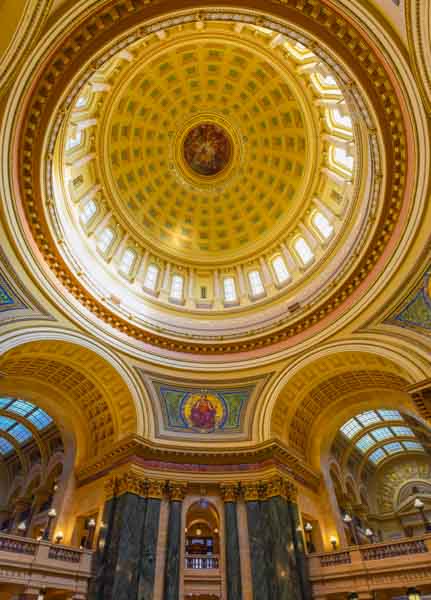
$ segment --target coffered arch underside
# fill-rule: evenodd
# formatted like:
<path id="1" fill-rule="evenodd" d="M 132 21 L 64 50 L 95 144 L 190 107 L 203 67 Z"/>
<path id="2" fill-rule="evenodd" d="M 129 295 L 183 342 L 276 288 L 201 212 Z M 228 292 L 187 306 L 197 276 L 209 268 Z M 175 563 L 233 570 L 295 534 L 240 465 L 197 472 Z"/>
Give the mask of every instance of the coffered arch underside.
<path id="1" fill-rule="evenodd" d="M 5 353 L 0 361 L 0 368 L 3 375 L 0 389 L 10 395 L 20 394 L 26 397 L 38 398 L 41 405 L 46 397 L 47 406 L 58 405 L 64 413 L 63 423 L 77 429 L 74 433 L 77 440 L 79 459 L 100 454 L 113 443 L 127 435 L 137 431 L 137 413 L 130 390 L 116 370 L 102 358 L 89 349 L 68 342 L 47 340 L 30 342 L 14 348 Z M 86 440 L 84 449 L 79 447 L 79 440 Z M 87 428 L 87 434 L 79 431 L 82 427 Z"/>

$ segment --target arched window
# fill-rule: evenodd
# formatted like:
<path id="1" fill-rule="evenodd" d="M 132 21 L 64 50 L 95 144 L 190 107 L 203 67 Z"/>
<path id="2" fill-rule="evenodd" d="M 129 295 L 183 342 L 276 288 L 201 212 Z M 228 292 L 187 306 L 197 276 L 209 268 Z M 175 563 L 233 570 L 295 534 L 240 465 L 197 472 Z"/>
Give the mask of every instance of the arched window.
<path id="1" fill-rule="evenodd" d="M 177 300 L 181 300 L 183 296 L 184 279 L 182 276 L 178 275 L 173 275 L 171 282 L 170 297 L 173 299 Z"/>
<path id="2" fill-rule="evenodd" d="M 295 249 L 303 264 L 307 265 L 314 260 L 314 255 L 310 247 L 304 238 L 300 237 L 295 241 L 294 246 Z"/>
<path id="3" fill-rule="evenodd" d="M 252 296 L 258 296 L 264 293 L 264 289 L 261 277 L 259 271 L 255 270 L 249 272 L 248 275 L 249 282 Z"/>
<path id="4" fill-rule="evenodd" d="M 77 130 L 74 134 L 74 135 L 69 136 L 66 142 L 66 150 L 71 150 L 80 145 L 82 138 L 82 132 L 81 130 Z"/>
<path id="5" fill-rule="evenodd" d="M 278 283 L 282 284 L 283 283 L 290 279 L 290 275 L 288 270 L 287 270 L 285 262 L 281 256 L 278 256 L 272 260 L 272 264 Z"/>
<path id="6" fill-rule="evenodd" d="M 344 116 L 338 108 L 334 108 L 331 112 L 332 119 L 336 125 L 343 129 L 352 130 L 352 121 L 350 116 Z"/>
<path id="7" fill-rule="evenodd" d="M 146 288 L 154 291 L 156 289 L 159 272 L 159 268 L 155 265 L 151 263 L 148 267 L 145 277 L 144 282 L 144 287 Z"/>
<path id="8" fill-rule="evenodd" d="M 334 163 L 341 168 L 347 171 L 352 172 L 354 163 L 353 157 L 348 155 L 346 150 L 338 147 L 333 147 L 332 150 Z"/>
<path id="9" fill-rule="evenodd" d="M 131 271 L 135 262 L 136 258 L 136 254 L 135 250 L 127 249 L 124 253 L 121 260 L 120 266 L 120 270 L 125 274 L 129 274 Z"/>
<path id="10" fill-rule="evenodd" d="M 229 302 L 233 302 L 237 300 L 237 295 L 236 290 L 235 281 L 233 277 L 226 277 L 223 279 L 224 297 L 225 301 Z"/>
<path id="11" fill-rule="evenodd" d="M 106 253 L 113 241 L 114 237 L 114 232 L 111 228 L 107 228 L 102 231 L 102 232 L 99 239 L 99 249 L 104 253 Z"/>
<path id="12" fill-rule="evenodd" d="M 332 236 L 334 229 L 332 225 L 326 217 L 321 212 L 316 211 L 312 218 L 312 222 L 321 235 L 326 239 L 328 239 Z"/>
<path id="13" fill-rule="evenodd" d="M 84 224 L 88 224 L 97 211 L 97 206 L 94 200 L 91 200 L 87 201 L 82 211 L 82 219 L 84 223 Z"/>

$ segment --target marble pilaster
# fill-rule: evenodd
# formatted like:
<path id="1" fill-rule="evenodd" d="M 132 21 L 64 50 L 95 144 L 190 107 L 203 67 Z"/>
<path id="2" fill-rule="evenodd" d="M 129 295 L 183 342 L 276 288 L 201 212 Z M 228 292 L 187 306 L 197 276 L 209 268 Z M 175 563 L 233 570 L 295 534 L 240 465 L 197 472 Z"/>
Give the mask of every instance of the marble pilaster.
<path id="1" fill-rule="evenodd" d="M 227 600 L 242 600 L 241 564 L 237 516 L 236 495 L 237 497 L 235 486 L 224 486 L 222 489 L 222 496 L 224 500 L 225 530 L 226 566 L 226 578 Z"/>
<path id="2" fill-rule="evenodd" d="M 259 500 L 259 491 L 257 485 L 249 485 L 245 488 L 244 497 L 246 506 L 249 537 L 250 557 L 253 587 L 253 600 L 275 600 L 270 594 L 268 583 L 266 563 L 267 559 L 266 550 L 266 545 L 264 535 L 264 520 L 262 519 L 261 504 Z"/>
<path id="3" fill-rule="evenodd" d="M 169 488 L 170 494 L 170 500 L 168 524 L 168 532 L 164 584 L 164 600 L 179 600 L 180 584 L 180 566 L 181 528 L 182 506 L 185 493 L 185 486 L 181 484 L 170 484 Z"/>
<path id="4" fill-rule="evenodd" d="M 156 564 L 157 546 L 159 530 L 161 498 L 148 498 L 147 500 L 142 537 L 141 556 L 138 579 L 138 592 L 137 596 L 138 600 L 153 600 L 154 592 Z"/>

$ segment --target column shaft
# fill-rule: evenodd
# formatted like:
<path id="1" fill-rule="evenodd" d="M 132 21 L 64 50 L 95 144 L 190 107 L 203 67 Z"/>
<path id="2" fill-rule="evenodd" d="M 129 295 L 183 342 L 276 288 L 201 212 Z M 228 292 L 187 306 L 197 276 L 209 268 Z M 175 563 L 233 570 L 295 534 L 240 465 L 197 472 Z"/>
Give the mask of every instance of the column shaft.
<path id="1" fill-rule="evenodd" d="M 276 600 L 270 595 L 268 585 L 266 563 L 267 559 L 266 552 L 266 544 L 265 544 L 260 502 L 256 500 L 246 501 L 248 531 L 249 529 L 249 537 L 250 553 L 253 588 L 253 600 Z"/>
<path id="2" fill-rule="evenodd" d="M 236 502 L 226 501 L 224 505 L 225 519 L 226 574 L 227 594 L 227 600 L 242 600 L 242 594 L 241 567 L 237 515 Z"/>
<path id="3" fill-rule="evenodd" d="M 180 578 L 180 565 L 181 525 L 182 501 L 174 500 L 170 502 L 170 506 L 168 524 L 168 535 L 165 571 L 164 600 L 179 600 Z"/>
<path id="4" fill-rule="evenodd" d="M 152 600 L 154 591 L 156 562 L 157 546 L 159 531 L 160 509 L 161 503 L 161 499 L 148 498 L 146 508 L 143 530 L 141 549 L 141 557 L 138 578 L 138 600 Z"/>

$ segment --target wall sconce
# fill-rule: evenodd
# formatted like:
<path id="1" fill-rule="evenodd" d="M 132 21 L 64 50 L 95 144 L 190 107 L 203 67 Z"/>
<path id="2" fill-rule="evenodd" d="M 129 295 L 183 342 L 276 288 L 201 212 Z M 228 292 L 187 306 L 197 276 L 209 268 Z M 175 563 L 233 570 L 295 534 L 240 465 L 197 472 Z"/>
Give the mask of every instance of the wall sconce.
<path id="1" fill-rule="evenodd" d="M 197 530 L 196 528 L 196 534 L 197 536 L 201 536 L 202 535 L 202 531 L 199 527 Z"/>
<path id="2" fill-rule="evenodd" d="M 58 545 L 63 540 L 64 536 L 63 532 L 62 531 L 58 531 L 55 537 L 55 541 Z"/>
<path id="3" fill-rule="evenodd" d="M 313 527 L 311 523 L 307 522 L 304 527 L 304 528 L 306 535 L 307 549 L 308 553 L 312 553 L 315 552 L 315 548 L 313 543 L 312 536 Z"/>
<path id="4" fill-rule="evenodd" d="M 407 593 L 408 600 L 421 600 L 421 595 L 419 591 L 415 588 L 408 588 Z"/>
<path id="5" fill-rule="evenodd" d="M 96 525 L 96 521 L 94 518 L 90 518 L 87 525 L 88 527 L 88 534 L 85 546 L 87 549 L 91 549 L 93 545 L 95 530 Z"/>
<path id="6" fill-rule="evenodd" d="M 25 536 L 27 528 L 27 525 L 25 521 L 23 521 L 18 524 L 17 528 L 19 535 Z"/>
<path id="7" fill-rule="evenodd" d="M 365 531 L 365 535 L 366 535 L 368 539 L 370 544 L 373 543 L 374 534 L 372 530 L 369 528 L 368 527 Z"/>
<path id="8" fill-rule="evenodd" d="M 337 538 L 335 536 L 331 536 L 330 538 L 330 542 L 333 550 L 334 552 L 337 548 Z"/>
<path id="9" fill-rule="evenodd" d="M 214 531 L 215 534 L 218 534 L 219 533 L 219 529 L 217 528 L 215 528 Z"/>
<path id="10" fill-rule="evenodd" d="M 414 507 L 419 510 L 420 513 L 424 524 L 425 530 L 425 532 L 429 532 L 431 529 L 431 524 L 428 519 L 425 513 L 424 507 L 425 507 L 424 503 L 422 502 L 420 498 L 416 498 L 414 502 Z"/>
<path id="11" fill-rule="evenodd" d="M 50 537 L 52 525 L 53 520 L 57 517 L 57 513 L 55 508 L 51 508 L 48 512 L 48 521 L 42 537 L 43 540 L 48 541 L 50 540 Z"/>

